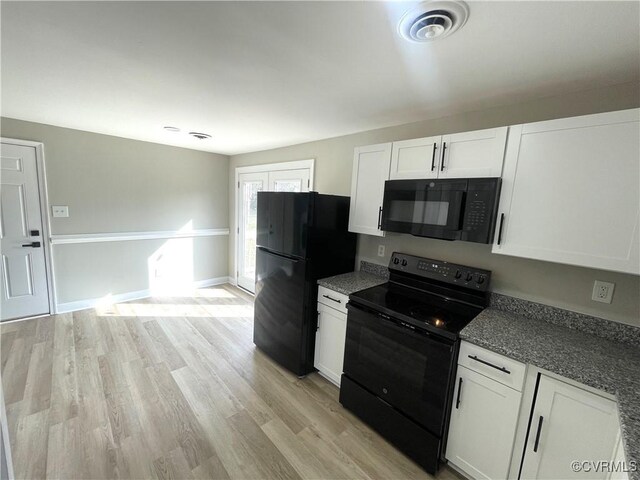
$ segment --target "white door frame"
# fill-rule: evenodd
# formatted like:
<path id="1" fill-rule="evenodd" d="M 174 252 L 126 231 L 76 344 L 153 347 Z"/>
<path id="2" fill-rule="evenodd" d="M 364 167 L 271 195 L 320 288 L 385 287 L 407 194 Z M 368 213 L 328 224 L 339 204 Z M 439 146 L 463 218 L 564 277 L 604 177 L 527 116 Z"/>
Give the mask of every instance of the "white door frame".
<path id="1" fill-rule="evenodd" d="M 47 282 L 49 306 L 49 315 L 56 314 L 56 304 L 57 306 L 51 245 L 51 228 L 47 186 L 46 181 L 46 172 L 44 152 L 44 145 L 42 142 L 0 137 L 0 143 L 4 143 L 29 147 L 34 147 L 36 155 L 36 164 L 42 226 L 42 243 L 44 251 L 45 263 L 45 270 L 47 278 Z M 12 321 L 18 321 L 23 319 L 9 320 Z"/>
<path id="2" fill-rule="evenodd" d="M 235 229 L 232 233 L 234 240 L 234 258 L 233 275 L 230 275 L 231 284 L 237 285 L 238 270 L 239 260 L 238 261 L 239 253 L 238 243 L 239 235 L 240 215 L 239 204 L 240 200 L 239 179 L 239 175 L 245 173 L 268 172 L 309 168 L 310 172 L 309 185 L 309 191 L 312 191 L 314 184 L 314 171 L 315 159 L 302 160 L 265 164 L 235 167 L 235 180 L 234 184 L 235 196 L 234 214 L 235 224 Z"/>

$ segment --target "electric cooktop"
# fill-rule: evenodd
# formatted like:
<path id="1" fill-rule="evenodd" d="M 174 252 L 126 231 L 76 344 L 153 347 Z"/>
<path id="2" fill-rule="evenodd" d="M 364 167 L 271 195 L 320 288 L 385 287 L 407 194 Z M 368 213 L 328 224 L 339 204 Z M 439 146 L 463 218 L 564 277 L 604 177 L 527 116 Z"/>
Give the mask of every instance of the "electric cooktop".
<path id="1" fill-rule="evenodd" d="M 457 340 L 460 331 L 483 310 L 487 303 L 487 291 L 491 272 L 440 261 L 394 253 L 389 266 L 391 277 L 389 282 L 351 294 L 349 298 L 351 302 L 359 304 L 423 330 Z"/>

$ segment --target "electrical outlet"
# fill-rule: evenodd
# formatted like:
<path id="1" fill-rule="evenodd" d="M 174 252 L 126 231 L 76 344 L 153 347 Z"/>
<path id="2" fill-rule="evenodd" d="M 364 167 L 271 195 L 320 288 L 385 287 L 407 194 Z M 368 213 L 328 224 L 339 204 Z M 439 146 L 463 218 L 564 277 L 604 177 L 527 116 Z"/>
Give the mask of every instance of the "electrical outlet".
<path id="1" fill-rule="evenodd" d="M 54 218 L 70 217 L 69 216 L 69 211 L 68 206 L 55 206 L 55 205 L 51 207 L 52 209 L 52 214 Z"/>
<path id="2" fill-rule="evenodd" d="M 592 295 L 592 300 L 595 301 L 609 304 L 611 303 L 615 285 L 614 283 L 595 280 Z"/>
<path id="3" fill-rule="evenodd" d="M 385 253 L 385 245 L 380 244 L 379 246 L 378 244 L 378 256 L 383 257 L 384 257 Z"/>

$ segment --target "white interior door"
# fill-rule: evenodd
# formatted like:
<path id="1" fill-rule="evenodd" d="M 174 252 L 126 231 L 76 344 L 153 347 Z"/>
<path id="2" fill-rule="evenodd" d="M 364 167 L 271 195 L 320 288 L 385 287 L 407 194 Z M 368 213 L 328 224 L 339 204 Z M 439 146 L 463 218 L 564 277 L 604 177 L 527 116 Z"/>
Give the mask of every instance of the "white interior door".
<path id="1" fill-rule="evenodd" d="M 237 252 L 237 285 L 253 293 L 255 289 L 256 234 L 257 212 L 257 191 L 307 192 L 310 187 L 311 168 L 287 169 L 278 169 L 268 170 L 269 166 L 265 166 L 265 171 L 238 174 L 238 231 L 236 248 Z"/>
<path id="2" fill-rule="evenodd" d="M 5 320 L 49 313 L 49 301 L 42 231 L 42 220 L 39 195 L 35 147 L 8 144 L 2 143 L 0 149 L 1 173 L 0 212 L 0 248 L 1 252 L 0 275 L 2 284 L 1 309 L 1 319 Z"/>

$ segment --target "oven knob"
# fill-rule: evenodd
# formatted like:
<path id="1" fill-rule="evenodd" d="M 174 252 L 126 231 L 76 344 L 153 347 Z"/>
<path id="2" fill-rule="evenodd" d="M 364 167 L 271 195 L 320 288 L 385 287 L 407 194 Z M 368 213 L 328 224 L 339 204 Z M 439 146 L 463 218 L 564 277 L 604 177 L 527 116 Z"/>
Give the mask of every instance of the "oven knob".
<path id="1" fill-rule="evenodd" d="M 382 390 L 384 394 L 387 394 L 388 392 L 389 391 L 385 388 L 382 389 Z"/>
<path id="2" fill-rule="evenodd" d="M 472 273 L 467 273 L 466 277 L 466 281 L 468 282 L 472 281 L 473 277 Z"/>
<path id="3" fill-rule="evenodd" d="M 407 262 L 408 263 L 406 259 L 403 259 L 401 263 L 402 266 L 407 266 Z"/>
<path id="4" fill-rule="evenodd" d="M 399 262 L 399 259 L 398 258 L 394 258 L 393 261 L 393 262 L 396 266 Z"/>
<path id="5" fill-rule="evenodd" d="M 460 279 L 462 275 L 462 273 L 458 270 L 457 269 L 454 275 L 455 279 Z"/>
<path id="6" fill-rule="evenodd" d="M 484 283 L 485 279 L 485 277 L 481 275 L 479 275 L 477 279 L 477 284 L 479 284 L 479 285 L 483 283 Z"/>

